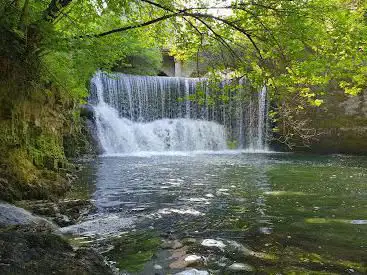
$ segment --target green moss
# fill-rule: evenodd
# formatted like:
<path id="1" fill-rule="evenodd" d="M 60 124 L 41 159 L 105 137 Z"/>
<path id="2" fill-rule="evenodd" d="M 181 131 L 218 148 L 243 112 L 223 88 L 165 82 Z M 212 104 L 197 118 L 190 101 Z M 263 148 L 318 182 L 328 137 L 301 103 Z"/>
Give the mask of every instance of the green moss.
<path id="1" fill-rule="evenodd" d="M 132 233 L 134 234 L 124 235 L 119 238 L 116 238 L 112 243 L 114 248 L 105 254 L 111 260 L 116 261 L 116 265 L 122 270 L 130 272 L 137 272 L 143 269 L 146 262 L 148 262 L 154 255 L 160 246 L 161 242 L 159 238 L 152 234 L 148 233 Z"/>
<path id="2" fill-rule="evenodd" d="M 88 144 L 86 131 L 82 132 L 82 125 L 79 115 L 78 99 L 74 98 L 66 91 L 51 80 L 37 74 L 38 59 L 35 56 L 32 64 L 22 64 L 22 59 L 4 60 L 1 56 L 0 65 L 4 62 L 8 65 L 7 69 L 0 75 L 0 79 L 4 85 L 0 85 L 0 106 L 5 107 L 0 109 L 0 199 L 11 201 L 20 199 L 45 198 L 52 198 L 62 195 L 69 187 L 68 181 L 63 177 L 71 166 L 68 161 L 64 148 L 66 136 L 77 136 Z M 69 151 L 77 152 L 79 147 L 84 146 L 72 139 Z M 28 77 L 29 72 L 35 73 Z"/>

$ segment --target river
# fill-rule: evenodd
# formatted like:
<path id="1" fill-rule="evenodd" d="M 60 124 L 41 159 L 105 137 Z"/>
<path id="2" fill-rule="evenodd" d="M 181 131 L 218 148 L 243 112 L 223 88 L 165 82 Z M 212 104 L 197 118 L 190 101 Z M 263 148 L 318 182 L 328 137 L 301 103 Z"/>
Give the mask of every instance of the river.
<path id="1" fill-rule="evenodd" d="M 100 249 L 120 270 L 135 274 L 172 274 L 191 268 L 212 274 L 242 274 L 246 272 L 294 274 L 318 272 L 335 273 L 366 273 L 367 242 L 367 157 L 337 155 L 325 156 L 283 153 L 251 154 L 239 151 L 216 152 L 140 154 L 100 157 L 96 160 L 84 163 L 85 167 L 81 173 L 77 185 L 88 191 L 97 208 L 80 224 L 64 230 L 77 236 L 80 242 Z"/>

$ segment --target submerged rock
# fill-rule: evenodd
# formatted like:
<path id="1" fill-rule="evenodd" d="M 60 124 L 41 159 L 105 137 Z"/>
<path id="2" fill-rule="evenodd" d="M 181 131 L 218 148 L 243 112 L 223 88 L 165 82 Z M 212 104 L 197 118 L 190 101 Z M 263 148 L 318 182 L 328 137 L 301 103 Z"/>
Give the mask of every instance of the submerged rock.
<path id="1" fill-rule="evenodd" d="M 183 244 L 177 240 L 162 240 L 161 248 L 162 247 L 164 249 L 178 249 L 183 247 Z"/>
<path id="2" fill-rule="evenodd" d="M 255 252 L 241 244 L 235 241 L 229 240 L 227 242 L 229 246 L 229 251 L 236 253 L 240 252 L 242 255 L 249 256 L 254 256 L 255 254 Z"/>
<path id="3" fill-rule="evenodd" d="M 227 246 L 223 243 L 223 241 L 211 239 L 207 239 L 203 240 L 201 244 L 202 246 L 211 247 L 216 247 L 222 249 L 223 249 Z"/>
<path id="4" fill-rule="evenodd" d="M 98 216 L 84 222 L 66 227 L 61 228 L 60 231 L 65 234 L 79 235 L 83 236 L 100 235 L 116 235 L 124 229 L 129 228 L 133 228 L 135 224 L 136 219 L 129 217 L 125 217 L 114 214 L 99 217 Z"/>
<path id="5" fill-rule="evenodd" d="M 185 245 L 191 245 L 196 243 L 197 242 L 195 238 L 184 238 L 183 240 L 182 238 L 182 243 Z"/>
<path id="6" fill-rule="evenodd" d="M 209 272 L 204 270 L 190 269 L 186 270 L 185 270 L 181 272 L 174 274 L 177 275 L 209 275 Z"/>
<path id="7" fill-rule="evenodd" d="M 228 267 L 229 270 L 234 271 L 245 271 L 249 272 L 254 271 L 254 268 L 251 266 L 247 264 L 241 263 L 234 263 Z"/>

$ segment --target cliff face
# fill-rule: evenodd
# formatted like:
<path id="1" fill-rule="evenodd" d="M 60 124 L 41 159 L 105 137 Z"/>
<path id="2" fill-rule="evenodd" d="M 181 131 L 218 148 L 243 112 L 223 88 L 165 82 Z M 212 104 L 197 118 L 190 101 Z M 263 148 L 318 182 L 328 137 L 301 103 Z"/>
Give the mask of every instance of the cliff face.
<path id="1" fill-rule="evenodd" d="M 324 102 L 320 107 L 313 107 L 308 105 L 304 109 L 299 111 L 296 107 L 298 103 L 289 103 L 291 112 L 287 115 L 294 121 L 299 122 L 300 128 L 306 129 L 303 133 L 316 133 L 308 142 L 308 146 L 305 147 L 296 131 L 291 132 L 295 135 L 291 137 L 291 141 L 295 144 L 294 151 L 309 151 L 319 153 L 335 153 L 358 154 L 367 154 L 367 91 L 356 96 L 346 95 L 341 91 L 337 91 L 329 92 L 322 98 Z M 289 128 L 282 127 L 283 119 L 278 122 L 280 130 L 278 134 L 282 137 L 289 135 Z"/>
<path id="2" fill-rule="evenodd" d="M 346 95 L 341 92 L 337 92 L 324 98 L 325 105 L 318 111 L 311 115 L 312 121 L 312 125 L 320 131 L 320 135 L 317 141 L 312 144 L 311 149 L 315 151 L 331 153 L 346 153 L 367 154 L 367 91 L 366 91 L 356 96 L 350 96 Z"/>

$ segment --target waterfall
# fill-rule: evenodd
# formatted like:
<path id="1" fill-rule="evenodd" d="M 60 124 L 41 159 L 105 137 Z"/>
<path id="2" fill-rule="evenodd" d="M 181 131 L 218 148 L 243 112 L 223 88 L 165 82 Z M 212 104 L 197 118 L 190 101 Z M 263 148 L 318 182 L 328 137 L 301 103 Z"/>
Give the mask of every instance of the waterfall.
<path id="1" fill-rule="evenodd" d="M 136 76 L 117 73 L 109 74 L 98 72 L 91 81 L 92 91 L 90 102 L 94 105 L 98 138 L 106 154 L 132 153 L 146 151 L 154 152 L 177 151 L 194 151 L 223 150 L 227 149 L 227 140 L 237 140 L 239 149 L 246 149 L 255 151 L 264 150 L 266 143 L 266 88 L 248 102 L 230 100 L 228 106 L 219 102 L 209 103 L 209 93 L 205 80 L 194 78 L 164 77 L 148 76 Z M 192 100 L 196 95 L 198 83 L 202 85 L 201 100 Z"/>
<path id="2" fill-rule="evenodd" d="M 267 91 L 266 86 L 264 86 L 258 95 L 258 119 L 257 117 L 258 123 L 258 130 L 257 128 L 258 135 L 256 148 L 264 148 L 265 144 L 265 140 L 264 140 L 266 132 L 266 125 L 265 127 L 266 119 L 265 114 L 267 113 L 267 109 L 266 102 Z"/>

